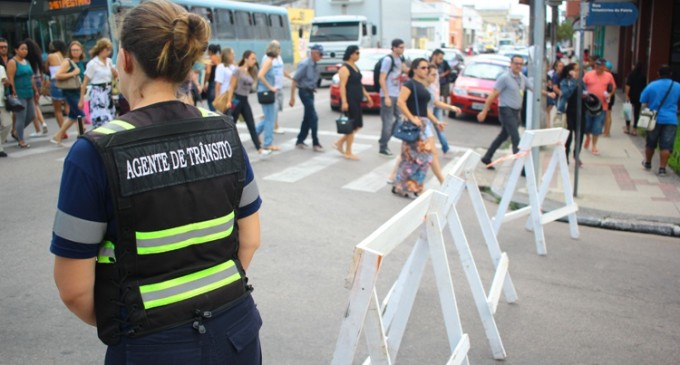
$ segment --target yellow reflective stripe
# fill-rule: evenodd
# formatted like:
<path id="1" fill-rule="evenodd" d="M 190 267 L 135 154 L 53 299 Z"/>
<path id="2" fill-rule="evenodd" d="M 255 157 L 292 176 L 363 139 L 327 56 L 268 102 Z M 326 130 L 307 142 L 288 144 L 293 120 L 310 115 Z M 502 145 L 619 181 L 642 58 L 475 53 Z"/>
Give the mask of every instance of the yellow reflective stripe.
<path id="1" fill-rule="evenodd" d="M 163 282 L 139 286 L 145 309 L 149 309 L 157 307 L 171 304 L 192 298 L 199 295 L 215 290 L 235 282 L 241 278 L 238 268 L 232 259 L 226 262 L 197 272 Z"/>
<path id="2" fill-rule="evenodd" d="M 192 245 L 209 242 L 229 236 L 233 232 L 234 218 L 234 212 L 225 216 L 205 221 L 192 223 L 186 225 L 153 232 L 136 232 L 137 251 L 138 255 L 154 254 L 166 252 L 183 248 Z"/>
<path id="3" fill-rule="evenodd" d="M 215 116 L 219 116 L 219 114 L 215 112 L 210 111 L 210 110 L 199 107 L 196 108 L 200 111 L 202 116 L 205 117 Z"/>
<path id="4" fill-rule="evenodd" d="M 110 241 L 103 241 L 100 246 L 97 259 L 97 263 L 108 264 L 112 264 L 116 262 L 115 253 L 115 248 L 114 244 Z"/>
<path id="5" fill-rule="evenodd" d="M 93 132 L 104 134 L 111 134 L 122 131 L 134 129 L 136 127 L 129 123 L 122 120 L 114 119 L 103 125 L 99 127 L 94 129 Z"/>

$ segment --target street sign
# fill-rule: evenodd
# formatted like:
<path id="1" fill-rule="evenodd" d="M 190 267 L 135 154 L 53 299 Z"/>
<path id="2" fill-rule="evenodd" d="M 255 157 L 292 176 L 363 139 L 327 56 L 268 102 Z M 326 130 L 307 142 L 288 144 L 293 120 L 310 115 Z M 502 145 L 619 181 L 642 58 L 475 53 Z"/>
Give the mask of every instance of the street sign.
<path id="1" fill-rule="evenodd" d="M 586 17 L 586 25 L 589 26 L 603 25 L 626 26 L 634 24 L 638 16 L 638 9 L 634 4 L 621 2 L 613 3 L 600 3 L 602 2 L 595 3 L 589 3 L 588 14 Z"/>

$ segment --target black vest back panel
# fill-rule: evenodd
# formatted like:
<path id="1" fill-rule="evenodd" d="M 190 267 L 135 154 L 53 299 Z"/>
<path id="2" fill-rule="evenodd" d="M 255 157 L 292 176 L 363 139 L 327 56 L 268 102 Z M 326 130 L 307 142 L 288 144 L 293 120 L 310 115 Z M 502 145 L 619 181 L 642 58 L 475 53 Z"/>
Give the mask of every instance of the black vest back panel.
<path id="1" fill-rule="evenodd" d="M 245 178 L 245 162 L 241 144 L 234 123 L 226 117 L 209 117 L 141 126 L 122 121 L 114 121 L 89 133 L 84 137 L 94 143 L 104 163 L 115 204 L 118 237 L 115 242 L 104 241 L 112 249 L 113 257 L 98 260 L 95 285 L 95 304 L 99 337 L 106 344 L 117 344 L 120 335 L 139 336 L 186 323 L 229 306 L 249 292 L 244 271 L 237 259 L 238 241 L 237 211 Z"/>

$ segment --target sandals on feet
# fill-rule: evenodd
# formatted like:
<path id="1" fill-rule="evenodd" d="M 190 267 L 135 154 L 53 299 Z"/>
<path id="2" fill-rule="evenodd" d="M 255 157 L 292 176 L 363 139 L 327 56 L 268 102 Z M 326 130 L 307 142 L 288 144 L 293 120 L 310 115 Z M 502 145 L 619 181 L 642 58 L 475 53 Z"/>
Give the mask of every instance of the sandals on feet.
<path id="1" fill-rule="evenodd" d="M 30 145 L 25 143 L 23 144 L 18 144 L 18 147 L 22 149 L 25 149 L 30 148 Z"/>

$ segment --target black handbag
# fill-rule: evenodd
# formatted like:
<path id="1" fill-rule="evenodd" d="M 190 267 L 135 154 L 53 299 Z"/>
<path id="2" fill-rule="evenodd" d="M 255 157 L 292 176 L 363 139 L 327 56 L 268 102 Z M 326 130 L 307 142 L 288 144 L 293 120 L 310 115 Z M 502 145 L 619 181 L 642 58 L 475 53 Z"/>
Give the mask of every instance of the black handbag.
<path id="1" fill-rule="evenodd" d="M 18 98 L 12 95 L 8 95 L 6 98 L 5 105 L 6 110 L 10 112 L 20 112 L 24 110 L 25 108 L 22 104 Z"/>
<path id="2" fill-rule="evenodd" d="M 276 98 L 275 92 L 273 92 L 269 90 L 265 91 L 261 91 L 257 93 L 257 96 L 259 104 L 272 104 L 275 102 Z"/>
<path id="3" fill-rule="evenodd" d="M 336 119 L 336 123 L 337 131 L 338 134 L 349 134 L 353 133 L 354 127 L 354 121 L 347 116 L 346 114 L 342 114 L 341 116 Z"/>

